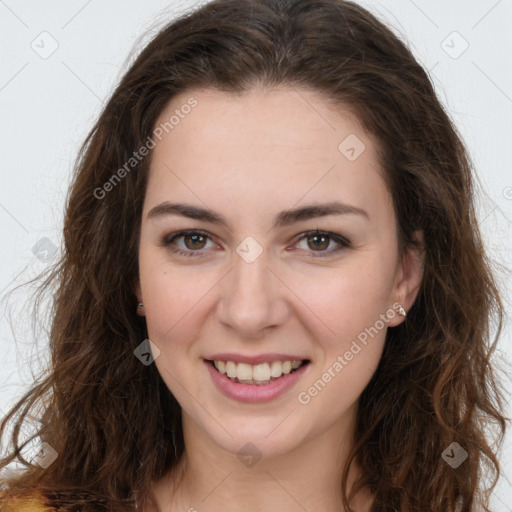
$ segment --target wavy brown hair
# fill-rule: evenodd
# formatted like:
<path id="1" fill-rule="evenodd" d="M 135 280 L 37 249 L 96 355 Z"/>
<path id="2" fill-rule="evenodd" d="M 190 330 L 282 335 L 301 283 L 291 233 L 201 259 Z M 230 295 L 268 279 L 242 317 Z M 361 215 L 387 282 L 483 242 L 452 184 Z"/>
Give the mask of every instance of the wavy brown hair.
<path id="1" fill-rule="evenodd" d="M 103 194 L 97 193 L 152 135 L 157 117 L 176 94 L 205 86 L 237 95 L 256 86 L 285 86 L 317 92 L 335 108 L 348 108 L 378 140 L 379 156 L 397 216 L 401 255 L 416 243 L 414 233 L 420 229 L 424 235 L 424 275 L 415 304 L 402 324 L 388 330 L 381 363 L 361 397 L 354 447 L 340 483 L 347 511 L 356 491 L 364 487 L 374 495 L 373 512 L 488 511 L 489 493 L 500 473 L 496 453 L 507 424 L 502 412 L 503 393 L 490 360 L 501 331 L 503 309 L 491 264 L 484 251 L 474 209 L 475 176 L 466 149 L 454 125 L 438 101 L 431 80 L 404 43 L 393 32 L 362 7 L 344 0 L 214 0 L 173 20 L 159 32 L 134 61 L 109 99 L 81 150 L 66 205 L 62 255 L 40 287 L 52 295 L 50 342 L 51 368 L 9 412 L 4 422 L 14 422 L 10 451 L 1 462 L 0 468 L 22 457 L 19 430 L 29 413 L 40 418 L 37 434 L 58 452 L 58 460 L 45 469 L 28 461 L 22 473 L 2 478 L 4 500 L 36 491 L 61 510 L 132 511 L 151 497 L 151 482 L 176 466 L 184 450 L 180 407 L 153 365 L 145 366 L 134 356 L 134 350 L 147 336 L 145 319 L 137 316 L 134 286 L 138 276 L 138 245 L 141 217 L 151 153 Z M 466 450 L 468 458 L 455 470 L 440 455 L 454 441 Z M 361 465 L 362 475 L 352 489 L 347 488 L 348 467 L 356 461 Z"/>

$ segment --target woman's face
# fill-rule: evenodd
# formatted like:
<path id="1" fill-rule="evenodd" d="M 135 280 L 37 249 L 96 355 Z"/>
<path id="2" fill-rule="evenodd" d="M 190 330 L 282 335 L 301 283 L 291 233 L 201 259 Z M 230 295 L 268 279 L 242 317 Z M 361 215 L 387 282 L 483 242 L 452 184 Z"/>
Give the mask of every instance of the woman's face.
<path id="1" fill-rule="evenodd" d="M 183 408 L 184 430 L 201 434 L 209 443 L 234 453 L 244 449 L 268 456 L 283 454 L 322 435 L 352 425 L 357 409 L 357 400 L 379 363 L 388 326 L 398 325 L 404 317 L 397 315 L 398 301 L 408 310 L 414 299 L 413 289 L 420 273 L 407 260 L 399 261 L 396 226 L 392 200 L 381 175 L 375 142 L 348 113 L 336 112 L 315 93 L 283 87 L 235 95 L 208 89 L 188 92 L 174 98 L 157 121 L 155 142 L 143 212 L 140 241 L 138 298 L 144 305 L 149 338 L 160 352 L 155 361 L 160 375 Z M 287 361 L 308 361 L 295 371 Z M 219 372 L 210 361 L 218 361 Z"/>

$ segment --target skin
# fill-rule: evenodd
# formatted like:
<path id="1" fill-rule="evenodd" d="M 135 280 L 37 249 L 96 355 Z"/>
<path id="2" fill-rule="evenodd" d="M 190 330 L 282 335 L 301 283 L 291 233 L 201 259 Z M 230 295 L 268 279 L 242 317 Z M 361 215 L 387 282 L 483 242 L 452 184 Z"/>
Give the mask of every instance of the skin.
<path id="1" fill-rule="evenodd" d="M 421 255 L 411 251 L 399 258 L 395 216 L 392 200 L 384 182 L 377 155 L 377 143 L 348 111 L 334 110 L 318 93 L 285 87 L 272 89 L 255 88 L 239 96 L 210 89 L 188 91 L 172 99 L 155 125 L 164 122 L 192 96 L 199 102 L 154 148 L 140 231 L 138 299 L 145 306 L 138 312 L 146 317 L 149 337 L 161 352 L 155 360 L 159 373 L 182 407 L 186 451 L 178 469 L 153 484 L 161 512 L 178 510 L 239 511 L 241 503 L 248 511 L 342 510 L 339 485 L 357 414 L 358 398 L 370 380 L 381 357 L 387 327 L 393 327 L 404 320 L 392 307 L 398 301 L 407 311 L 414 303 L 422 276 Z M 292 389 L 272 401 L 258 404 L 236 402 L 217 391 L 202 359 L 219 351 L 252 355 L 264 353 L 300 354 L 312 362 Z M 343 355 L 362 331 L 374 325 L 390 308 L 394 315 L 343 368 L 308 404 L 299 403 L 297 394 L 308 390 Z M 287 226 L 273 227 L 275 216 L 283 210 L 338 200 L 366 211 L 369 217 L 357 214 L 329 215 L 305 219 Z M 149 211 L 164 201 L 208 208 L 224 216 L 228 226 L 173 215 L 148 218 Z M 352 162 L 337 148 L 349 134 L 354 134 L 365 144 L 365 150 Z M 235 250 L 248 235 L 255 239 L 264 252 L 249 264 Z M 167 235 L 188 229 L 205 231 L 211 239 L 177 239 L 167 247 L 160 244 Z M 253 467 L 245 467 L 236 453 L 250 441 L 263 457 Z M 318 229 L 348 238 L 350 246 L 328 253 L 339 246 L 335 239 L 314 239 L 303 234 Z M 356 502 L 360 510 L 369 510 L 370 496 L 362 493 Z M 172 247 L 201 255 L 188 257 L 172 253 Z M 354 465 L 349 481 L 359 472 Z"/>

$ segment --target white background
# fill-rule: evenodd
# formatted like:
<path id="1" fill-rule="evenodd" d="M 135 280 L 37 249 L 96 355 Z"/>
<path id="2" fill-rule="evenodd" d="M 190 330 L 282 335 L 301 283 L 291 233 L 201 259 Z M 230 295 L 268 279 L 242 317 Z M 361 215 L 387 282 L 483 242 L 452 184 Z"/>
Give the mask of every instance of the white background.
<path id="1" fill-rule="evenodd" d="M 0 210 L 0 346 L 0 416 L 29 385 L 40 365 L 39 360 L 46 357 L 44 332 L 35 340 L 31 330 L 30 303 L 27 287 L 13 292 L 8 302 L 6 294 L 16 286 L 37 275 L 46 266 L 44 249 L 60 248 L 62 214 L 72 166 L 79 146 L 91 127 L 102 105 L 125 70 L 130 52 L 136 43 L 138 52 L 158 27 L 194 3 L 190 0 L 170 3 L 163 0 L 129 1 L 69 0 L 0 0 L 0 159 L 1 165 Z M 408 40 L 415 55 L 430 72 L 439 96 L 451 115 L 470 150 L 482 188 L 478 211 L 486 244 L 497 269 L 504 295 L 505 309 L 510 311 L 512 240 L 512 71 L 511 0 L 434 0 L 389 0 L 385 2 L 367 0 L 358 2 L 382 18 L 403 38 Z M 512 436 L 509 432 L 500 458 L 505 472 L 494 495 L 494 511 L 511 511 L 509 498 L 512 490 Z M 507 318 L 498 355 L 506 361 L 511 361 L 512 348 L 510 323 Z"/>

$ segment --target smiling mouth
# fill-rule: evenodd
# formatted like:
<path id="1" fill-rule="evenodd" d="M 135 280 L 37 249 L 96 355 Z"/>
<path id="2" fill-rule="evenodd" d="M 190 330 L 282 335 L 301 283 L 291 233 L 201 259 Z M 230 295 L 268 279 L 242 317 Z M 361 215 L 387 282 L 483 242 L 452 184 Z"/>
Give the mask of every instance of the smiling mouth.
<path id="1" fill-rule="evenodd" d="M 263 385 L 268 384 L 285 376 L 294 372 L 303 366 L 309 364 L 309 360 L 277 361 L 255 365 L 251 365 L 246 363 L 238 363 L 231 361 L 219 361 L 207 360 L 218 372 L 224 375 L 234 383 L 254 385 Z"/>

